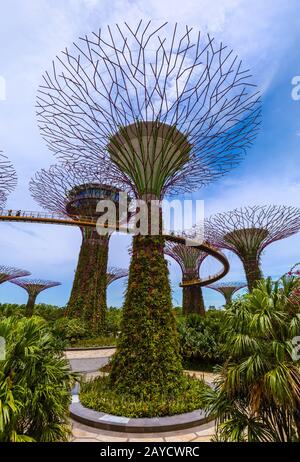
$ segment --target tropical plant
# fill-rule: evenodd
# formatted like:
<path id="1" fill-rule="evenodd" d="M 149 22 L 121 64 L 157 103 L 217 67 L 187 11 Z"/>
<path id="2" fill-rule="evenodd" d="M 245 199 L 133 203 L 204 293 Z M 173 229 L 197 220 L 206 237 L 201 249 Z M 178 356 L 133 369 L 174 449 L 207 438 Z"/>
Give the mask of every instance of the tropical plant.
<path id="1" fill-rule="evenodd" d="M 110 335 L 117 336 L 120 331 L 121 327 L 122 313 L 122 309 L 114 307 L 110 307 L 107 309 L 106 320 L 105 333 L 109 334 Z"/>
<path id="2" fill-rule="evenodd" d="M 206 365 L 222 364 L 223 360 L 222 343 L 222 330 L 224 315 L 223 311 L 213 310 L 207 310 L 205 319 L 201 316 L 193 314 L 188 315 L 184 320 L 179 320 L 178 327 L 180 342 L 180 351 L 186 367 L 196 366 L 198 364 L 199 368 Z"/>
<path id="3" fill-rule="evenodd" d="M 262 280 L 252 292 L 242 297 L 226 310 L 225 320 L 226 340 L 224 349 L 227 359 L 223 366 L 219 368 L 219 376 L 215 388 L 206 393 L 206 405 L 209 412 L 215 415 L 217 424 L 216 439 L 223 441 L 294 441 L 300 439 L 300 367 L 299 358 L 294 358 L 293 347 L 295 337 L 300 336 L 300 309 L 299 298 L 295 296 L 300 286 L 300 279 L 295 275 L 288 275 L 275 282 L 270 279 Z"/>
<path id="4" fill-rule="evenodd" d="M 6 344 L 5 360 L 0 361 L 0 442 L 38 441 L 49 442 L 67 440 L 69 435 L 68 410 L 71 397 L 71 389 L 74 383 L 75 375 L 70 372 L 69 365 L 58 346 L 55 338 L 51 333 L 44 320 L 35 316 L 29 319 L 25 318 L 19 319 L 12 317 L 0 321 L 0 337 L 4 337 Z"/>
<path id="5" fill-rule="evenodd" d="M 68 318 L 64 317 L 57 320 L 53 323 L 53 333 L 60 339 L 69 343 L 75 343 L 79 340 L 88 337 L 88 325 L 82 320 L 78 318 Z"/>
<path id="6" fill-rule="evenodd" d="M 47 321 L 54 321 L 64 316 L 64 312 L 65 308 L 62 308 L 57 306 L 41 303 L 35 305 L 35 315 L 43 318 Z M 3 318 L 11 316 L 17 317 L 21 317 L 25 316 L 25 305 L 23 304 L 20 305 L 16 304 L 4 303 L 0 305 L 0 318 Z"/>

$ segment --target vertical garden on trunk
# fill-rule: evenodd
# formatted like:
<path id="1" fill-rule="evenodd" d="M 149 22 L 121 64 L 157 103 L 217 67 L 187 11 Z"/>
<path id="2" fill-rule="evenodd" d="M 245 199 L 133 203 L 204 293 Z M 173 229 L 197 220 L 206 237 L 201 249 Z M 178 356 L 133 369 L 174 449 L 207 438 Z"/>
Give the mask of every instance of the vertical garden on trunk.
<path id="1" fill-rule="evenodd" d="M 104 212 L 97 212 L 97 204 L 110 199 L 115 206 L 118 219 L 119 194 L 120 190 L 117 186 L 117 181 L 110 179 L 109 164 L 101 170 L 78 163 L 70 164 L 53 165 L 47 170 L 43 169 L 37 173 L 30 183 L 30 190 L 33 197 L 41 206 L 49 211 L 57 213 L 75 221 L 87 219 L 95 222 Z M 107 268 L 110 234 L 100 235 L 94 226 L 85 226 L 79 225 L 82 236 L 82 242 L 70 297 L 65 314 L 69 317 L 75 317 L 87 322 L 91 329 L 92 333 L 96 333 L 104 329 L 105 325 L 107 278 Z"/>

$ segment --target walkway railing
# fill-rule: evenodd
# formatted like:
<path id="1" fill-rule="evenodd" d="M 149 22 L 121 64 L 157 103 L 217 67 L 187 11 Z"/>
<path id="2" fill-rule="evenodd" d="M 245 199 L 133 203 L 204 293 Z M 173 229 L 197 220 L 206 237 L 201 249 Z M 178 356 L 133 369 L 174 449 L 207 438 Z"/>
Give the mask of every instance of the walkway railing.
<path id="1" fill-rule="evenodd" d="M 15 210 L 10 209 L 6 210 L 0 209 L 0 221 L 30 222 L 35 223 L 53 224 L 74 226 L 91 227 L 96 227 L 96 221 L 91 217 L 85 217 L 69 216 L 61 214 L 53 213 L 31 211 Z M 210 284 L 219 280 L 227 274 L 229 270 L 229 263 L 225 255 L 218 249 L 206 242 L 199 243 L 197 240 L 188 239 L 189 243 L 187 244 L 187 236 L 175 233 L 174 234 L 164 235 L 167 240 L 186 245 L 192 245 L 193 247 L 205 252 L 216 259 L 221 263 L 223 268 L 219 272 L 204 279 L 198 279 L 190 281 L 186 281 L 180 285 L 183 286 L 181 287 L 198 285 L 203 286 Z M 134 231 L 129 228 L 121 227 L 115 231 L 122 231 L 126 233 L 131 233 Z"/>
<path id="2" fill-rule="evenodd" d="M 46 223 L 67 225 L 76 226 L 95 226 L 96 223 L 94 219 L 90 217 L 85 217 L 69 216 L 61 214 L 44 212 L 45 211 L 38 212 L 34 211 L 14 210 L 11 209 L 7 210 L 0 209 L 0 221 L 9 221 L 32 222 L 37 222 Z"/>

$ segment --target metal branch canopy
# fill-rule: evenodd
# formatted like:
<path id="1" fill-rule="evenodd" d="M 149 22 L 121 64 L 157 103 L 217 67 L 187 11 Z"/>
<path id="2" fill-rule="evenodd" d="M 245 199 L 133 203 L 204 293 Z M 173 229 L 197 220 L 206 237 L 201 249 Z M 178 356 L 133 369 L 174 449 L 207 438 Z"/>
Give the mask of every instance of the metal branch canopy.
<path id="1" fill-rule="evenodd" d="M 29 276 L 31 273 L 25 270 L 20 269 L 13 267 L 0 265 L 0 284 L 11 280 L 17 278 L 27 276 Z"/>
<path id="2" fill-rule="evenodd" d="M 60 284 L 62 283 L 53 281 L 38 279 L 25 279 L 19 278 L 21 279 L 11 280 L 10 282 L 21 287 L 27 291 L 29 295 L 33 296 L 37 296 L 42 291 L 55 286 L 62 285 Z"/>
<path id="3" fill-rule="evenodd" d="M 121 278 L 129 276 L 128 275 L 128 270 L 114 267 L 109 267 L 107 271 L 107 286 L 114 282 L 115 281 Z"/>
<path id="4" fill-rule="evenodd" d="M 216 214 L 208 219 L 206 223 L 206 227 L 212 243 L 219 247 L 231 250 L 239 255 L 239 253 L 251 252 L 255 248 L 259 253 L 268 245 L 273 242 L 290 236 L 298 232 L 300 228 L 300 209 L 292 206 L 280 206 L 273 205 L 269 206 L 251 206 L 233 210 L 228 212 Z"/>
<path id="5" fill-rule="evenodd" d="M 252 290 L 257 281 L 262 278 L 262 272 L 260 268 L 260 256 L 265 247 L 273 242 L 287 237 L 297 233 L 300 229 L 300 209 L 292 206 L 280 206 L 273 205 L 269 206 L 251 206 L 233 210 L 229 212 L 216 214 L 215 216 L 209 218 L 206 223 L 206 230 L 213 245 L 230 250 L 240 257 L 244 266 L 249 289 Z"/>
<path id="6" fill-rule="evenodd" d="M 246 287 L 248 283 L 244 282 L 233 282 L 229 281 L 231 282 L 220 282 L 208 285 L 207 287 L 216 291 L 220 293 L 225 297 L 226 303 L 230 303 L 232 301 L 232 297 L 234 294 L 236 292 L 242 288 Z"/>
<path id="7" fill-rule="evenodd" d="M 53 165 L 48 169 L 42 169 L 31 179 L 29 188 L 32 196 L 36 201 L 40 205 L 45 209 L 52 212 L 67 216 L 73 219 L 77 217 L 85 217 L 96 218 L 96 205 L 99 200 L 104 199 L 111 199 L 118 203 L 118 194 L 122 185 L 116 183 L 115 179 L 111 178 L 109 163 L 104 166 L 101 171 L 85 164 L 77 163 L 64 163 L 59 165 Z M 91 205 L 87 204 L 89 199 Z"/>
<path id="8" fill-rule="evenodd" d="M 173 28 L 166 23 L 156 27 L 150 22 L 145 24 L 141 21 L 134 29 L 127 24 L 84 36 L 71 50 L 67 49 L 56 58 L 51 72 L 46 72 L 38 93 L 37 111 L 40 130 L 49 147 L 59 158 L 95 163 L 109 157 L 115 167 L 111 170 L 140 197 L 145 195 L 158 198 L 166 193 L 195 190 L 224 174 L 239 162 L 255 137 L 260 122 L 260 108 L 259 97 L 251 81 L 249 72 L 229 49 L 221 43 L 217 44 L 213 38 L 187 27 L 182 29 L 176 24 Z"/>
<path id="9" fill-rule="evenodd" d="M 17 176 L 14 168 L 11 163 L 7 159 L 0 151 L 0 206 L 4 206 L 8 194 L 13 191 L 17 184 Z"/>

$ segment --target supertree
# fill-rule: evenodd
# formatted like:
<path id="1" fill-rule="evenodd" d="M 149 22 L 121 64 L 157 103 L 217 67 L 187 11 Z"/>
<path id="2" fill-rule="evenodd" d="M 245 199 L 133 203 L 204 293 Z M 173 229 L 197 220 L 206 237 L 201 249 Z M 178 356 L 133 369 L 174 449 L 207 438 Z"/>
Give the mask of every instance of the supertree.
<path id="1" fill-rule="evenodd" d="M 108 286 L 115 281 L 121 278 L 128 276 L 128 270 L 119 268 L 112 267 L 108 267 L 107 274 L 107 286 Z"/>
<path id="2" fill-rule="evenodd" d="M 66 49 L 56 60 L 51 71 L 45 73 L 39 92 L 37 110 L 40 130 L 49 147 L 59 158 L 104 166 L 109 158 L 113 165 L 111 173 L 134 191 L 136 197 L 145 201 L 148 208 L 148 231 L 159 222 L 155 235 L 135 235 L 133 242 L 128 284 L 124 305 L 122 330 L 112 364 L 110 382 L 119 391 L 130 390 L 135 394 L 172 393 L 183 378 L 175 320 L 172 312 L 171 297 L 161 220 L 154 220 L 150 213 L 152 200 L 159 202 L 168 194 L 195 190 L 226 173 L 239 162 L 255 137 L 260 120 L 260 108 L 259 97 L 250 80 L 249 72 L 243 68 L 236 56 L 222 44 L 218 44 L 210 37 L 186 27 L 181 31 L 179 26 L 169 27 L 166 22 L 158 27 L 141 22 L 133 29 L 127 24 L 86 36 L 70 50 Z"/>
<path id="3" fill-rule="evenodd" d="M 246 287 L 248 285 L 244 282 L 220 282 L 212 284 L 205 286 L 216 291 L 220 293 L 224 296 L 226 304 L 227 305 L 228 305 L 232 302 L 232 298 L 235 293 L 236 292 L 242 288 Z"/>
<path id="4" fill-rule="evenodd" d="M 52 165 L 48 170 L 44 169 L 36 173 L 35 177 L 30 182 L 30 190 L 33 197 L 41 206 L 49 211 L 61 214 L 74 219 L 82 217 L 90 217 L 96 220 L 102 213 L 96 212 L 96 206 L 100 200 L 111 200 L 115 204 L 117 213 L 119 209 L 119 189 L 116 182 L 109 179 L 109 173 L 105 167 L 100 172 L 94 168 L 87 167 L 86 165 L 65 163 L 60 165 Z M 101 329 L 105 323 L 106 303 L 106 282 L 108 250 L 110 234 L 100 235 L 95 227 L 80 227 L 82 235 L 82 243 L 72 289 L 66 312 L 67 317 L 78 317 L 88 322 L 95 331 Z"/>
<path id="5" fill-rule="evenodd" d="M 17 176 L 14 168 L 4 155 L 0 152 L 0 208 L 4 207 L 8 194 L 16 187 L 17 181 Z"/>
<path id="6" fill-rule="evenodd" d="M 236 254 L 241 260 L 243 264 L 247 281 L 248 287 L 250 291 L 255 287 L 256 282 L 262 278 L 261 263 L 261 254 L 266 247 L 273 242 L 283 239 L 296 233 L 300 230 L 300 209 L 289 206 L 280 206 L 273 205 L 269 206 L 249 206 L 223 213 L 219 213 L 209 218 L 206 223 L 206 231 L 210 236 L 211 242 L 218 247 L 230 250 Z"/>
<path id="7" fill-rule="evenodd" d="M 180 266 L 182 273 L 182 283 L 181 285 L 183 289 L 182 306 L 183 312 L 185 314 L 196 313 L 205 316 L 205 308 L 202 291 L 200 284 L 186 285 L 184 284 L 187 282 L 199 280 L 199 273 L 201 265 L 208 255 L 206 252 L 197 249 L 192 246 L 188 246 L 169 241 L 166 241 L 165 248 L 165 254 L 173 258 Z"/>
<path id="8" fill-rule="evenodd" d="M 11 280 L 14 279 L 26 276 L 29 276 L 31 273 L 25 270 L 20 269 L 13 267 L 1 265 L 0 268 L 0 284 Z"/>
<path id="9" fill-rule="evenodd" d="M 60 282 L 51 281 L 38 279 L 18 279 L 12 280 L 10 282 L 21 287 L 28 292 L 28 299 L 25 310 L 25 316 L 30 317 L 33 315 L 34 308 L 36 299 L 40 292 L 55 286 L 61 285 Z"/>

